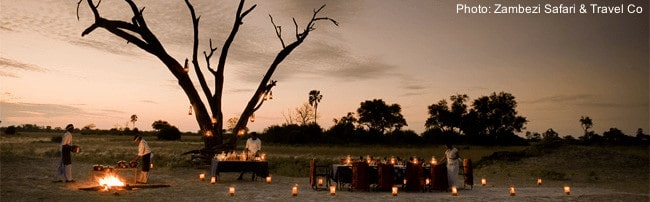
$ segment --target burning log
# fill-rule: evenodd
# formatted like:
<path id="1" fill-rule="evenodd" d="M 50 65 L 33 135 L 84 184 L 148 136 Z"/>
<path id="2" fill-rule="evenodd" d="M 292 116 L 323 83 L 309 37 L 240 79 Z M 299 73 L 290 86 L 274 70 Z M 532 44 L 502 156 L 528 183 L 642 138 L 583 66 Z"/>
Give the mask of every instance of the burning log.
<path id="1" fill-rule="evenodd" d="M 110 189 L 121 190 L 130 190 L 148 188 L 156 188 L 169 187 L 172 185 L 164 184 L 138 184 L 132 185 L 126 184 L 128 185 L 120 186 L 111 186 Z M 94 191 L 100 191 L 105 190 L 105 186 L 94 186 L 90 187 L 87 187 L 79 188 L 79 190 Z"/>

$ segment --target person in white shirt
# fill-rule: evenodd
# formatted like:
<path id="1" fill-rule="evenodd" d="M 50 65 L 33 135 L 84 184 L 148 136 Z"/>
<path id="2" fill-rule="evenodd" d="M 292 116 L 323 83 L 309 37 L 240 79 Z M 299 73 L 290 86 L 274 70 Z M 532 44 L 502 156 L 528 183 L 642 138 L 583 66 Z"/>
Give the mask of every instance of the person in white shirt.
<path id="1" fill-rule="evenodd" d="M 447 172 L 448 184 L 450 188 L 453 186 L 459 187 L 460 183 L 459 176 L 459 158 L 460 158 L 458 149 L 454 147 L 453 147 L 451 143 L 447 143 L 446 146 L 445 157 L 447 168 Z"/>
<path id="2" fill-rule="evenodd" d="M 136 135 L 133 141 L 138 144 L 138 153 L 135 158 L 130 162 L 133 163 L 138 161 L 138 159 L 142 158 L 142 165 L 139 180 L 136 180 L 136 183 L 146 184 L 148 180 L 149 175 L 148 174 L 149 171 L 151 166 L 151 159 L 152 155 L 151 150 L 147 142 L 140 135 Z"/>
<path id="3" fill-rule="evenodd" d="M 259 155 L 259 153 L 261 149 L 261 141 L 258 137 L 257 133 L 256 132 L 252 132 L 250 135 L 252 136 L 246 141 L 246 152 L 250 153 L 248 154 L 254 154 L 251 156 L 258 157 Z M 238 180 L 242 180 L 244 172 L 241 172 L 239 178 L 238 176 Z"/>
<path id="4" fill-rule="evenodd" d="M 61 158 L 58 169 L 57 168 L 57 173 L 53 181 L 54 182 L 61 182 L 64 180 L 57 180 L 62 175 L 66 182 L 75 182 L 72 177 L 71 163 L 72 141 L 72 133 L 74 130 L 73 124 L 68 124 L 65 129 L 66 129 L 66 133 L 64 134 L 62 138 L 60 151 L 61 153 Z"/>

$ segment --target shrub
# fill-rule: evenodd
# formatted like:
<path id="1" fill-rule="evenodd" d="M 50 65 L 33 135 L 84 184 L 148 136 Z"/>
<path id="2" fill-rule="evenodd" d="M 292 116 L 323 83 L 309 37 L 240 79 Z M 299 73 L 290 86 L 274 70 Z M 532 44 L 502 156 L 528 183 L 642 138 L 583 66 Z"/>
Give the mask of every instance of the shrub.
<path id="1" fill-rule="evenodd" d="M 159 130 L 161 131 L 158 132 L 158 137 L 157 135 L 158 140 L 180 140 L 181 138 L 181 133 L 178 128 L 177 128 L 174 126 L 168 126 L 170 127 L 165 127 Z"/>
<path id="2" fill-rule="evenodd" d="M 13 135 L 16 134 L 16 127 L 12 125 L 12 126 L 7 127 L 5 130 L 5 134 L 9 135 Z"/>

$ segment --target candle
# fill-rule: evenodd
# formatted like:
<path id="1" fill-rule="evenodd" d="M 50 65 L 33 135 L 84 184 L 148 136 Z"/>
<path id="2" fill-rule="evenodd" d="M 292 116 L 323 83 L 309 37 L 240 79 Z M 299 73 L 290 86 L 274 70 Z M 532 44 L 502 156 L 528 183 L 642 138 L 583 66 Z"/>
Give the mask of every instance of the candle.
<path id="1" fill-rule="evenodd" d="M 292 189 L 292 196 L 297 196 L 298 192 L 298 184 L 295 184 Z"/>
<path id="2" fill-rule="evenodd" d="M 152 162 L 150 165 L 150 169 L 153 169 L 154 168 L 154 164 Z"/>
<path id="3" fill-rule="evenodd" d="M 271 176 L 267 176 L 266 179 L 266 183 L 269 184 L 270 184 L 272 180 Z"/>
<path id="4" fill-rule="evenodd" d="M 457 196 L 458 194 L 458 192 L 456 191 L 458 191 L 456 186 L 452 186 L 451 191 L 452 189 L 452 196 Z"/>
<path id="5" fill-rule="evenodd" d="M 336 193 L 336 186 L 332 185 L 329 187 L 330 195 L 334 196 Z"/>
<path id="6" fill-rule="evenodd" d="M 318 180 L 318 186 L 322 186 L 323 185 L 323 181 L 322 177 L 319 177 Z"/>
<path id="7" fill-rule="evenodd" d="M 267 160 L 266 159 L 266 155 L 267 154 L 263 153 L 260 155 L 260 159 L 263 161 Z"/>
<path id="8" fill-rule="evenodd" d="M 514 186 L 511 186 L 510 189 L 510 196 L 515 196 L 515 190 Z"/>
<path id="9" fill-rule="evenodd" d="M 564 192 L 568 195 L 570 195 L 570 187 L 567 185 L 565 185 L 564 188 Z"/>
<path id="10" fill-rule="evenodd" d="M 199 179 L 202 181 L 204 181 L 205 177 L 205 174 L 201 173 L 199 176 Z"/>
<path id="11" fill-rule="evenodd" d="M 486 185 L 486 178 L 482 178 L 481 181 L 481 185 L 484 186 Z"/>
<path id="12" fill-rule="evenodd" d="M 396 158 L 392 157 L 390 159 L 390 164 L 394 164 L 393 165 L 395 164 L 395 159 Z"/>
<path id="13" fill-rule="evenodd" d="M 430 184 L 430 179 L 428 178 L 425 179 L 425 184 L 428 185 Z"/>
<path id="14" fill-rule="evenodd" d="M 543 179 L 539 178 L 537 180 L 537 185 L 541 185 L 542 184 L 542 180 Z"/>
<path id="15" fill-rule="evenodd" d="M 407 179 L 404 179 L 403 182 L 404 185 L 408 184 L 407 183 Z"/>
<path id="16" fill-rule="evenodd" d="M 397 186 L 393 186 L 392 189 L 392 194 L 393 196 L 397 196 L 398 192 L 398 187 Z"/>
<path id="17" fill-rule="evenodd" d="M 351 164 L 351 156 L 349 155 L 347 155 L 346 160 L 346 164 Z"/>
<path id="18" fill-rule="evenodd" d="M 217 177 L 213 176 L 212 175 L 210 183 L 213 184 L 217 183 L 216 182 L 216 178 Z"/>
<path id="19" fill-rule="evenodd" d="M 433 156 L 432 155 L 431 164 L 432 165 L 437 165 L 437 161 L 435 157 Z"/>
<path id="20" fill-rule="evenodd" d="M 235 187 L 234 186 L 230 186 L 229 188 L 229 192 L 230 196 L 234 196 L 235 192 Z"/>

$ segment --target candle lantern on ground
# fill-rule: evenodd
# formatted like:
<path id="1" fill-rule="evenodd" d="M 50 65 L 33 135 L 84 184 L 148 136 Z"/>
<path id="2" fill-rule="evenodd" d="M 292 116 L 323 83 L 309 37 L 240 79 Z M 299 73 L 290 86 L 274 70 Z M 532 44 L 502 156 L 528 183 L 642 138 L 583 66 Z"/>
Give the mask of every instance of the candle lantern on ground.
<path id="1" fill-rule="evenodd" d="M 234 186 L 230 186 L 229 188 L 229 192 L 230 196 L 234 196 L 235 192 L 235 187 Z"/>
<path id="2" fill-rule="evenodd" d="M 212 176 L 210 182 L 212 184 L 216 184 L 216 177 L 214 176 Z"/>
<path id="3" fill-rule="evenodd" d="M 510 186 L 510 192 L 509 190 L 510 196 L 515 196 L 516 193 L 515 190 L 514 186 Z"/>
<path id="4" fill-rule="evenodd" d="M 452 196 L 457 196 L 458 195 L 458 191 L 456 186 L 452 186 L 451 191 Z"/>
<path id="5" fill-rule="evenodd" d="M 398 187 L 397 186 L 393 186 L 392 189 L 392 194 L 393 196 L 397 196 L 398 192 Z"/>
<path id="6" fill-rule="evenodd" d="M 482 178 L 481 181 L 481 185 L 484 186 L 486 185 L 486 178 Z"/>
<path id="7" fill-rule="evenodd" d="M 336 186 L 333 185 L 332 184 L 329 188 L 330 195 L 334 196 L 336 193 Z"/>
<path id="8" fill-rule="evenodd" d="M 542 185 L 542 180 L 543 179 L 539 178 L 537 180 L 537 185 Z"/>
<path id="9" fill-rule="evenodd" d="M 295 184 L 292 189 L 292 196 L 297 196 L 298 192 L 298 184 Z"/>
<path id="10" fill-rule="evenodd" d="M 565 185 L 564 188 L 564 192 L 566 195 L 570 195 L 570 187 L 567 185 Z"/>
<path id="11" fill-rule="evenodd" d="M 266 183 L 269 184 L 273 181 L 272 180 L 271 176 L 267 176 L 266 179 Z"/>
<path id="12" fill-rule="evenodd" d="M 317 182 L 318 184 L 318 186 L 322 186 L 323 184 L 323 178 L 321 177 L 319 177 Z"/>
<path id="13" fill-rule="evenodd" d="M 199 179 L 202 181 L 206 180 L 205 179 L 205 175 L 206 174 L 202 173 L 199 175 Z"/>

